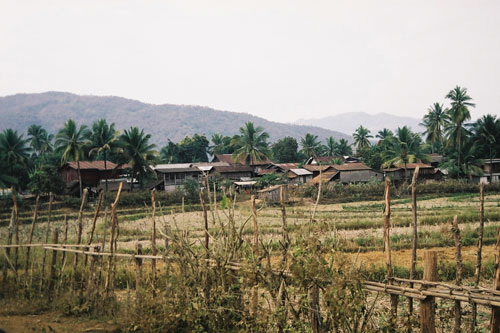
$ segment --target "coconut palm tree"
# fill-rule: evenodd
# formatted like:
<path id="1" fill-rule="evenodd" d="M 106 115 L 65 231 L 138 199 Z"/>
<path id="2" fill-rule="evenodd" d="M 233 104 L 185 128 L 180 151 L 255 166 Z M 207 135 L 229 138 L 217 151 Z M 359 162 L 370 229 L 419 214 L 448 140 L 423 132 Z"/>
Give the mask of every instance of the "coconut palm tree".
<path id="1" fill-rule="evenodd" d="M 458 149 L 457 162 L 457 168 L 460 169 L 461 161 L 462 138 L 464 134 L 464 122 L 471 118 L 468 107 L 475 107 L 475 104 L 470 102 L 473 99 L 467 95 L 467 89 L 457 86 L 447 94 L 446 98 L 451 100 L 451 107 L 447 113 L 450 120 L 450 124 L 447 128 L 448 136 Z"/>
<path id="2" fill-rule="evenodd" d="M 48 134 L 46 130 L 40 125 L 32 124 L 28 129 L 27 133 L 30 141 L 30 145 L 34 152 L 39 156 L 44 153 L 52 151 L 52 141 L 55 135 Z"/>
<path id="3" fill-rule="evenodd" d="M 473 124 L 474 140 L 479 147 L 483 148 L 484 151 L 486 151 L 490 161 L 490 183 L 494 182 L 493 181 L 493 167 L 492 160 L 496 155 L 497 151 L 500 147 L 500 119 L 497 119 L 496 116 L 488 114 L 479 119 Z"/>
<path id="4" fill-rule="evenodd" d="M 337 153 L 341 156 L 348 156 L 353 154 L 352 148 L 351 146 L 346 139 L 340 139 L 337 146 Z"/>
<path id="5" fill-rule="evenodd" d="M 157 153 L 155 149 L 157 145 L 148 143 L 152 135 L 149 134 L 145 134 L 143 129 L 139 131 L 138 127 L 132 127 L 128 130 L 125 130 L 123 134 L 120 137 L 120 144 L 127 162 L 132 170 L 132 179 L 137 179 L 142 186 L 144 178 L 151 172 L 150 165 L 155 161 Z"/>
<path id="6" fill-rule="evenodd" d="M 243 162 L 246 164 L 251 165 L 258 161 L 264 160 L 270 156 L 270 150 L 267 141 L 269 137 L 268 133 L 264 131 L 262 127 L 255 127 L 252 122 L 246 122 L 244 126 L 240 128 L 240 136 L 233 139 L 232 144 L 240 146 L 232 155 L 235 162 Z"/>
<path id="7" fill-rule="evenodd" d="M 307 158 L 311 157 L 315 157 L 319 155 L 321 153 L 322 147 L 321 143 L 318 141 L 318 137 L 319 136 L 308 133 L 306 133 L 305 137 L 301 139 L 301 144 L 302 148 L 301 151 Z"/>
<path id="8" fill-rule="evenodd" d="M 373 138 L 372 134 L 371 136 L 370 134 L 370 130 L 369 130 L 361 125 L 360 125 L 353 134 L 354 142 L 355 143 L 357 152 L 360 152 L 361 150 L 370 146 L 370 143 L 369 138 Z"/>
<path id="9" fill-rule="evenodd" d="M 77 126 L 76 122 L 70 119 L 64 124 L 63 128 L 58 131 L 55 141 L 56 150 L 62 153 L 61 164 L 63 164 L 70 160 L 77 162 L 77 168 L 79 184 L 80 197 L 82 196 L 83 190 L 82 180 L 81 178 L 80 161 L 85 155 L 85 151 L 84 153 L 85 146 L 88 142 L 86 138 L 88 137 L 88 130 L 86 125 Z"/>
<path id="10" fill-rule="evenodd" d="M 110 126 L 105 119 L 96 120 L 92 125 L 91 131 L 89 135 L 89 149 L 90 147 L 89 156 L 95 155 L 96 156 L 102 154 L 103 159 L 104 163 L 105 175 L 105 191 L 108 192 L 107 165 L 107 152 L 110 152 L 114 150 L 119 147 L 118 140 L 118 131 L 115 130 L 115 124 L 111 122 Z"/>
<path id="11" fill-rule="evenodd" d="M 383 153 L 383 158 L 384 160 L 383 167 L 386 168 L 393 166 L 399 166 L 403 165 L 405 173 L 405 181 L 407 181 L 407 164 L 420 161 L 425 161 L 428 159 L 427 154 L 424 153 L 422 149 L 421 140 L 420 136 L 416 133 L 412 133 L 407 126 L 398 129 L 394 138 L 395 139 L 389 141 L 389 145 Z"/>
<path id="12" fill-rule="evenodd" d="M 392 131 L 386 128 L 383 128 L 385 129 L 379 131 L 376 136 L 376 138 L 380 138 L 378 139 L 383 140 L 387 138 L 388 137 L 392 137 L 394 135 Z"/>
<path id="13" fill-rule="evenodd" d="M 434 154 L 434 146 L 437 141 L 440 145 L 441 149 L 443 145 L 443 130 L 449 122 L 448 110 L 444 109 L 442 104 L 435 103 L 428 109 L 428 113 L 423 117 L 423 122 L 421 123 L 426 129 L 424 133 L 426 136 L 426 141 L 431 144 L 431 150 Z"/>
<path id="14" fill-rule="evenodd" d="M 0 156 L 4 164 L 3 168 L 9 173 L 1 177 L 4 179 L 3 183 L 6 182 L 13 184 L 18 182 L 18 180 L 14 181 L 19 170 L 27 168 L 28 164 L 30 148 L 27 146 L 28 140 L 23 138 L 23 135 L 18 135 L 17 131 L 15 131 L 9 128 L 0 133 Z"/>
<path id="15" fill-rule="evenodd" d="M 337 155 L 337 143 L 334 137 L 331 136 L 326 139 L 326 152 L 327 156 L 333 157 L 333 156 Z"/>

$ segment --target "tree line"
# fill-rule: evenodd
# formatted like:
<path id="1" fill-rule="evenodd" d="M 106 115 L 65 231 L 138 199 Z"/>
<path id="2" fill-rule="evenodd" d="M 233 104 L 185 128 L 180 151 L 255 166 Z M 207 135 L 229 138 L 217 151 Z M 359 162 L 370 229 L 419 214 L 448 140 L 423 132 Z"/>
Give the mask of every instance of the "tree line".
<path id="1" fill-rule="evenodd" d="M 61 192 L 64 185 L 58 174 L 58 167 L 69 161 L 76 161 L 81 191 L 80 161 L 103 160 L 106 170 L 108 161 L 127 166 L 130 176 L 142 184 L 153 177 L 149 165 L 161 163 L 177 163 L 208 162 L 209 155 L 232 154 L 235 161 L 248 164 L 269 158 L 278 163 L 302 162 L 310 157 L 329 156 L 331 164 L 342 163 L 341 156 L 352 155 L 355 147 L 356 153 L 367 165 L 377 170 L 394 166 L 405 167 L 409 163 L 420 161 L 427 162 L 429 153 L 437 153 L 443 156 L 442 166 L 448 169 L 449 175 L 455 178 L 470 177 L 475 173 L 481 174 L 480 166 L 483 160 L 496 158 L 500 152 L 500 120 L 489 114 L 472 123 L 468 123 L 471 117 L 469 108 L 476 107 L 466 89 L 457 86 L 444 96 L 449 105 L 434 103 L 423 118 L 422 125 L 426 128 L 423 133 L 414 132 L 406 126 L 398 128 L 394 133 L 388 129 L 381 130 L 374 137 L 367 128 L 360 126 L 353 134 L 353 145 L 344 139 L 327 138 L 324 143 L 319 141 L 318 136 L 308 133 L 298 141 L 292 137 L 284 137 L 273 143 L 269 143 L 269 134 L 249 121 L 241 127 L 238 134 L 231 136 L 213 134 L 209 141 L 205 135 L 195 134 L 176 143 L 170 141 L 158 151 L 156 145 L 150 141 L 151 135 L 136 127 L 131 127 L 121 133 L 104 119 L 97 120 L 89 127 L 77 124 L 70 118 L 54 136 L 39 125 L 29 126 L 27 137 L 9 128 L 0 133 L 0 188 L 13 186 L 22 190 L 27 189 L 34 193 L 49 192 Z"/>

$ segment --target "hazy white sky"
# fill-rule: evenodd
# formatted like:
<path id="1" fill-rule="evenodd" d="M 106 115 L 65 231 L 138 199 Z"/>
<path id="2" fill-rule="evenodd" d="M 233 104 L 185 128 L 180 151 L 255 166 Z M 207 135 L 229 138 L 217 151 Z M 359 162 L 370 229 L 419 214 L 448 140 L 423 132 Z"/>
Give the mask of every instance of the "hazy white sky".
<path id="1" fill-rule="evenodd" d="M 382 112 L 421 117 L 433 102 L 443 102 L 445 94 L 457 84 L 468 88 L 478 107 L 472 113 L 473 119 L 485 113 L 499 114 L 500 106 L 500 1 L 463 0 L 443 1 L 359 0 L 295 1 L 180 0 L 176 1 L 74 0 L 44 1 L 0 0 L 0 95 L 53 90 L 96 95 L 115 95 L 157 104 L 167 103 L 204 105 L 218 109 L 248 113 L 283 122 L 292 122 L 299 118 L 321 117 L 350 111 Z"/>

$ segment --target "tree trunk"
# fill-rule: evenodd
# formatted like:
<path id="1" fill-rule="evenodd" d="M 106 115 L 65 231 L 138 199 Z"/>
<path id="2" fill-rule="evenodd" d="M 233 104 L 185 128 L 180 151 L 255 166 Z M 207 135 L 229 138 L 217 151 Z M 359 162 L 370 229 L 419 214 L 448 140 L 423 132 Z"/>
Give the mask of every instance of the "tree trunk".
<path id="1" fill-rule="evenodd" d="M 461 126 L 459 126 L 459 130 L 457 134 L 458 136 L 458 163 L 457 168 L 458 166 L 459 178 L 460 176 L 461 157 Z"/>
<path id="2" fill-rule="evenodd" d="M 108 192 L 108 179 L 107 170 L 107 166 L 106 151 L 104 151 L 103 154 L 104 160 L 105 176 L 105 192 Z"/>
<path id="3" fill-rule="evenodd" d="M 493 167 L 492 160 L 491 145 L 490 147 L 490 184 L 493 184 Z"/>
<path id="4" fill-rule="evenodd" d="M 79 160 L 77 160 L 77 167 L 79 183 L 79 190 L 80 198 L 82 198 L 83 190 L 81 175 L 80 164 Z"/>

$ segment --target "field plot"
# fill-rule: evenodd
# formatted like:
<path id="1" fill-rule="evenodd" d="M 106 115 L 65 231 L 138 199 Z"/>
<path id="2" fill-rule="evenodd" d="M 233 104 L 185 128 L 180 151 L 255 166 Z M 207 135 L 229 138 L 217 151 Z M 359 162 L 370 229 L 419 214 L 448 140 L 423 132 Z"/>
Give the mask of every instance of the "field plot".
<path id="1" fill-rule="evenodd" d="M 117 201 L 114 212 L 108 203 L 98 211 L 96 202 L 89 202 L 81 212 L 55 205 L 49 217 L 47 201 L 36 210 L 19 212 L 19 244 L 33 243 L 34 247 L 4 247 L 15 243 L 15 215 L 7 211 L 0 212 L 0 236 L 3 246 L 0 261 L 2 273 L 0 328 L 24 323 L 19 318 L 39 315 L 44 325 L 62 329 L 67 318 L 91 317 L 96 322 L 80 328 L 99 327 L 110 331 L 117 328 L 133 331 L 166 330 L 230 330 L 369 331 L 393 328 L 389 296 L 368 291 L 363 286 L 363 280 L 387 283 L 386 259 L 384 249 L 384 200 L 329 204 L 320 203 L 312 220 L 314 202 L 308 199 L 295 200 L 283 206 L 248 200 L 233 202 L 227 198 L 214 204 L 205 193 L 204 199 L 205 211 L 199 205 L 183 206 L 177 205 L 163 206 L 156 201 L 153 209 L 146 197 L 144 207 L 124 207 Z M 474 193 L 423 197 L 418 199 L 418 242 L 416 278 L 422 279 L 424 251 L 432 250 L 438 253 L 437 273 L 439 281 L 454 282 L 457 274 L 455 239 L 450 225 L 456 215 L 461 235 L 464 286 L 473 286 L 479 233 L 479 195 Z M 390 235 L 393 277 L 406 279 L 410 277 L 412 237 L 412 211 L 410 198 L 398 198 L 391 202 Z M 492 289 L 495 272 L 497 232 L 500 219 L 500 194 L 487 193 L 484 202 L 484 235 L 482 252 L 481 287 Z M 444 332 L 453 328 L 453 301 L 438 300 L 436 327 Z M 397 331 L 419 326 L 418 310 L 408 315 L 406 297 L 400 296 Z M 487 328 L 491 311 L 488 306 L 478 305 L 478 329 Z M 470 324 L 471 305 L 463 303 L 463 328 Z M 54 243 L 75 245 L 63 249 Z M 46 313 L 54 314 L 55 322 L 51 323 Z M 26 320 L 23 329 L 34 323 Z"/>

